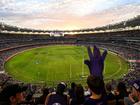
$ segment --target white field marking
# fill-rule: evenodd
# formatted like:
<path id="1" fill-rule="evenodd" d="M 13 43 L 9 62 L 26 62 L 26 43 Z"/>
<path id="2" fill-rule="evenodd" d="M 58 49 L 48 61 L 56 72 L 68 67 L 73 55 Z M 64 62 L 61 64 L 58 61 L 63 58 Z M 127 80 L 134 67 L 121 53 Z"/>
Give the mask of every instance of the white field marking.
<path id="1" fill-rule="evenodd" d="M 104 70 L 103 72 L 105 75 L 106 71 L 106 65 L 104 65 Z"/>

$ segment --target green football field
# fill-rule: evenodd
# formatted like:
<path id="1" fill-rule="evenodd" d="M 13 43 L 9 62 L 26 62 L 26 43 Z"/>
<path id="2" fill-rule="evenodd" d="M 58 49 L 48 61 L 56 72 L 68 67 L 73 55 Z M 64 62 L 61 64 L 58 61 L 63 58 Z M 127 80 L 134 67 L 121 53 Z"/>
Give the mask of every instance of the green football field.
<path id="1" fill-rule="evenodd" d="M 20 53 L 13 57 L 5 63 L 5 67 L 6 71 L 10 75 L 17 80 L 20 80 L 24 82 L 31 83 L 45 83 L 48 85 L 52 85 L 59 82 L 60 81 L 64 81 L 68 83 L 72 81 L 78 83 L 80 83 L 85 84 L 86 80 L 86 78 L 89 74 L 89 72 L 88 68 L 84 63 L 84 59 L 88 59 L 87 51 L 86 47 L 82 46 L 55 45 L 51 46 L 50 44 L 50 46 L 46 46 L 44 47 L 27 50 L 21 53 Z M 128 66 L 126 62 L 120 57 L 115 54 L 108 52 L 107 59 L 106 57 L 105 63 L 104 76 L 105 80 L 116 79 L 121 78 L 124 74 L 124 73 L 128 72 Z"/>

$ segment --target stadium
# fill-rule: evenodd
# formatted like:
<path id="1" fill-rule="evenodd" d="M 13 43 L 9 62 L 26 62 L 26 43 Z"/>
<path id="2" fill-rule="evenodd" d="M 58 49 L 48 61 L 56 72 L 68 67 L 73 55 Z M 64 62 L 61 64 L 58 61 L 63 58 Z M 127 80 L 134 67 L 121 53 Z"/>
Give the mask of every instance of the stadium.
<path id="1" fill-rule="evenodd" d="M 23 28 L 18 26 L 12 25 L 2 21 L 0 23 L 0 84 L 1 88 L 6 85 L 12 83 L 27 84 L 31 84 L 39 89 L 45 87 L 50 87 L 54 88 L 60 82 L 66 82 L 69 88 L 72 82 L 81 84 L 85 87 L 87 86 L 86 81 L 89 74 L 88 67 L 84 64 L 84 60 L 89 59 L 87 51 L 87 47 L 90 46 L 92 49 L 95 44 L 102 52 L 105 50 L 109 51 L 105 62 L 104 73 L 103 72 L 104 78 L 104 82 L 106 83 L 113 80 L 119 81 L 123 81 L 127 85 L 132 81 L 140 77 L 140 15 L 136 15 L 138 16 L 125 20 L 126 21 L 117 22 L 113 24 L 108 24 L 104 26 L 101 26 L 93 28 L 71 29 L 56 29 L 58 30 L 27 28 Z M 39 93 L 37 90 L 35 93 Z"/>

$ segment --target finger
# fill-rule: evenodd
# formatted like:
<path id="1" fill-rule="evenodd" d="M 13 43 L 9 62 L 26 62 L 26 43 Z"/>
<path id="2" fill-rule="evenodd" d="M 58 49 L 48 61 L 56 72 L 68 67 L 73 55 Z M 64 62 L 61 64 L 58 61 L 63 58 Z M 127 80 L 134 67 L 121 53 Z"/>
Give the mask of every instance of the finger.
<path id="1" fill-rule="evenodd" d="M 103 62 L 105 59 L 107 54 L 107 50 L 105 50 L 102 55 Z"/>
<path id="2" fill-rule="evenodd" d="M 93 56 L 93 55 L 90 47 L 88 46 L 87 48 L 89 57 L 92 62 Z"/>
<path id="3" fill-rule="evenodd" d="M 96 58 L 100 58 L 101 56 L 99 48 L 98 49 L 95 45 L 94 47 L 94 57 Z"/>

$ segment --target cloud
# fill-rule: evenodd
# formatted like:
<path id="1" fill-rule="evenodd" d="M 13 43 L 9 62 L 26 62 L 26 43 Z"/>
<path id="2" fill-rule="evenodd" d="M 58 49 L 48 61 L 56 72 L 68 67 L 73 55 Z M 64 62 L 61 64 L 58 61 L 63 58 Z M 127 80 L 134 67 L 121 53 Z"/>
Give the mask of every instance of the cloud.
<path id="1" fill-rule="evenodd" d="M 13 3 L 15 0 L 0 0 L 0 4 L 1 6 Z"/>

